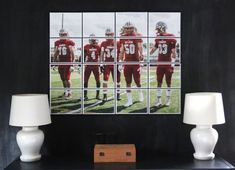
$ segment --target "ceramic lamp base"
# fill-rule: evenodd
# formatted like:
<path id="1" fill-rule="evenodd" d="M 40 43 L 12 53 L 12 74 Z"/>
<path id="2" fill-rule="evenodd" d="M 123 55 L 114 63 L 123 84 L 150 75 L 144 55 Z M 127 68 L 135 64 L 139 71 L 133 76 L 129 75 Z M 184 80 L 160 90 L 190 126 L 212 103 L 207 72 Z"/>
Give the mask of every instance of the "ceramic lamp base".
<path id="1" fill-rule="evenodd" d="M 20 156 L 20 160 L 23 162 L 32 162 L 37 161 L 41 159 L 41 154 L 37 155 L 32 155 L 28 156 L 26 155 L 22 155 Z"/>
<path id="2" fill-rule="evenodd" d="M 17 142 L 22 154 L 20 157 L 21 161 L 26 162 L 31 162 L 36 161 L 41 159 L 40 150 L 44 140 L 44 135 L 42 131 L 36 127 L 23 127 L 22 130 L 17 133 Z"/>
<path id="3" fill-rule="evenodd" d="M 212 153 L 208 155 L 201 155 L 197 153 L 194 153 L 193 155 L 195 159 L 202 160 L 207 160 L 214 159 L 215 155 L 216 154 Z"/>
<path id="4" fill-rule="evenodd" d="M 207 160 L 214 159 L 215 156 L 213 152 L 214 149 L 218 139 L 218 134 L 216 130 L 211 127 L 213 126 L 209 125 L 197 125 L 196 128 L 192 129 L 191 133 L 190 134 L 191 140 L 195 150 L 195 153 L 193 154 L 195 159 L 202 160 Z"/>

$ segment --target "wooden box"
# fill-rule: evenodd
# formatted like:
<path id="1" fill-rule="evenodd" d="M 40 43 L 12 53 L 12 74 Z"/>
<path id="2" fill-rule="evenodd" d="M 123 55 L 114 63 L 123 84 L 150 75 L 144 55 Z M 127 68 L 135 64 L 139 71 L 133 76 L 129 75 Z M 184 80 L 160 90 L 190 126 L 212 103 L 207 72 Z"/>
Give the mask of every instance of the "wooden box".
<path id="1" fill-rule="evenodd" d="M 94 161 L 95 163 L 114 162 L 136 162 L 136 152 L 135 145 L 133 144 L 96 144 L 94 150 Z"/>

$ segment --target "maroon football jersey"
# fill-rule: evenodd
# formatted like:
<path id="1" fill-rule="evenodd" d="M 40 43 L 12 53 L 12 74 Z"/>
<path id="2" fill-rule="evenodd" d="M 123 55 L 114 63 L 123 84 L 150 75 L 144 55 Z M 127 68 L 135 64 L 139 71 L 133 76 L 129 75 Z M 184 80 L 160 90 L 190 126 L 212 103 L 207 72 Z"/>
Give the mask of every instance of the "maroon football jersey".
<path id="1" fill-rule="evenodd" d="M 176 39 L 175 39 L 173 34 L 165 33 L 167 34 L 160 35 L 158 39 L 157 37 L 155 40 L 155 47 L 158 48 L 158 61 L 163 62 L 171 62 L 171 57 L 172 49 L 174 49 L 176 44 Z M 165 36 L 168 38 L 161 38 L 161 36 Z"/>
<path id="2" fill-rule="evenodd" d="M 114 60 L 115 55 L 114 42 L 113 40 L 105 40 L 107 41 L 103 41 L 101 44 L 101 49 L 104 53 L 104 61 L 107 62 L 113 62 Z"/>
<path id="3" fill-rule="evenodd" d="M 70 46 L 75 46 L 75 43 L 71 40 L 65 39 L 62 39 L 55 41 L 54 45 L 56 49 L 57 48 L 59 52 L 58 56 L 59 54 L 59 62 L 72 62 L 72 58 L 71 53 L 69 47 Z"/>
<path id="4" fill-rule="evenodd" d="M 139 51 L 138 43 L 142 43 L 142 39 L 136 38 L 138 39 L 131 38 L 136 36 L 136 34 L 125 34 L 125 39 L 123 38 L 120 39 L 120 44 L 122 45 L 123 43 L 125 53 L 124 60 L 125 61 L 138 61 L 140 60 Z M 128 37 L 128 36 L 133 36 L 129 38 Z"/>
<path id="5" fill-rule="evenodd" d="M 100 49 L 99 45 L 94 45 L 88 44 L 84 46 L 84 52 L 85 62 L 98 62 L 98 61 L 100 54 L 101 49 Z"/>

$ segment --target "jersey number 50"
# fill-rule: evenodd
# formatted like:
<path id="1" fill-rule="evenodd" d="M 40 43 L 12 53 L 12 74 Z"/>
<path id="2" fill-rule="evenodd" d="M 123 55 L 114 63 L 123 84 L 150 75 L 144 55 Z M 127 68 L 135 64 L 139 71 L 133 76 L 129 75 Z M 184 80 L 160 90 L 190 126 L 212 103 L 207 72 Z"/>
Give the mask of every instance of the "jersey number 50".
<path id="1" fill-rule="evenodd" d="M 126 54 L 135 54 L 135 45 L 133 44 L 124 44 Z"/>

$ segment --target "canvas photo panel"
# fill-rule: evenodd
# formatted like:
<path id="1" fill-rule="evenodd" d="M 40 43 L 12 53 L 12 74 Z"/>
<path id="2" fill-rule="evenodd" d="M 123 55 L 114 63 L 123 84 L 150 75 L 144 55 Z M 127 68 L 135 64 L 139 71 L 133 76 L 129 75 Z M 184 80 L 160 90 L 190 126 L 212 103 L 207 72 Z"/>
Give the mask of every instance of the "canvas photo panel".
<path id="1" fill-rule="evenodd" d="M 121 91 L 117 90 L 117 95 L 119 92 L 120 96 L 120 100 L 117 101 L 117 114 L 146 114 L 147 112 L 147 99 L 148 95 L 147 94 L 147 90 L 145 89 L 123 89 L 119 90 Z M 132 104 L 128 106 L 126 105 L 128 102 L 129 98 L 131 98 L 132 102 Z"/>
<path id="2" fill-rule="evenodd" d="M 168 87 L 175 88 L 180 88 L 181 86 L 181 65 L 178 63 L 159 63 L 157 64 L 151 64 L 149 70 L 149 82 L 150 88 L 156 88 L 159 86 L 163 87 L 164 88 Z"/>
<path id="3" fill-rule="evenodd" d="M 92 34 L 94 34 L 96 38 L 97 37 L 105 37 L 105 33 L 106 29 L 111 29 L 109 30 L 114 31 L 115 29 L 115 19 L 114 15 L 116 15 L 112 12 L 90 12 L 88 13 L 83 13 L 83 37 L 88 37 Z"/>
<path id="4" fill-rule="evenodd" d="M 51 98 L 50 99 L 51 109 L 51 113 L 54 114 L 81 114 L 81 97 L 82 99 L 81 93 L 82 95 L 81 90 L 77 89 L 74 89 L 70 92 L 72 92 L 72 94 L 71 98 L 66 98 L 68 97 L 64 94 L 67 92 L 63 90 L 65 89 L 52 89 L 54 90 L 50 90 L 50 94 Z"/>
<path id="5" fill-rule="evenodd" d="M 61 29 L 64 29 L 68 33 L 70 37 L 82 37 L 82 13 L 78 13 L 74 12 L 75 13 L 71 13 L 65 12 L 67 13 L 55 12 L 51 12 L 50 15 L 50 37 L 53 38 L 59 37 L 59 33 Z"/>
<path id="6" fill-rule="evenodd" d="M 70 52 L 71 51 L 67 49 L 69 48 L 67 47 L 61 43 L 62 44 L 57 46 L 58 42 L 59 44 L 60 39 L 58 38 L 50 38 L 50 62 L 53 63 L 70 63 L 72 62 L 77 63 L 81 63 L 82 49 L 82 39 L 80 38 L 71 38 L 69 39 L 73 42 L 73 46 L 71 47 L 73 50 L 74 56 L 73 58 L 65 59 L 64 55 L 65 56 L 68 55 Z M 55 55 L 56 51 L 58 54 L 56 57 Z M 62 57 L 58 57 L 58 55 L 61 56 Z"/>
<path id="7" fill-rule="evenodd" d="M 127 35 L 129 30 L 126 29 L 129 29 L 125 27 L 132 26 L 133 26 L 136 34 L 138 38 L 143 37 L 147 37 L 147 17 L 148 17 L 146 12 L 117 12 L 116 15 L 116 33 L 117 37 L 122 37 L 122 36 L 126 37 L 130 35 Z"/>
<path id="8" fill-rule="evenodd" d="M 89 115 L 96 114 L 112 114 L 116 113 L 114 111 L 115 106 L 114 89 L 108 89 L 104 91 L 105 90 L 97 89 L 84 89 L 84 93 L 87 93 L 87 99 L 84 99 L 84 105 L 83 110 L 84 108 L 84 114 L 91 114 Z M 106 94 L 107 94 L 107 100 L 103 101 L 103 95 Z"/>
<path id="9" fill-rule="evenodd" d="M 50 88 L 64 88 L 64 84 L 62 80 L 61 82 L 61 79 L 70 79 L 70 88 L 82 88 L 81 71 L 81 66 L 76 64 L 51 64 L 50 71 L 50 79 L 51 85 L 50 83 Z M 64 72 L 64 74 L 61 74 L 61 72 Z"/>
<path id="10" fill-rule="evenodd" d="M 149 38 L 156 37 L 157 33 L 158 35 L 159 33 L 156 28 L 157 27 L 157 23 L 161 22 L 165 24 L 166 28 L 165 32 L 172 34 L 176 37 L 181 37 L 181 13 L 179 12 L 149 12 L 149 15 L 148 20 L 149 18 L 148 25 L 148 31 L 149 35 L 147 36 L 151 37 Z"/>
<path id="11" fill-rule="evenodd" d="M 151 89 L 150 92 L 150 114 L 179 114 L 180 112 L 180 97 L 181 99 L 180 93 L 180 89 L 164 88 L 157 88 L 155 89 Z"/>

